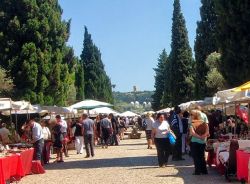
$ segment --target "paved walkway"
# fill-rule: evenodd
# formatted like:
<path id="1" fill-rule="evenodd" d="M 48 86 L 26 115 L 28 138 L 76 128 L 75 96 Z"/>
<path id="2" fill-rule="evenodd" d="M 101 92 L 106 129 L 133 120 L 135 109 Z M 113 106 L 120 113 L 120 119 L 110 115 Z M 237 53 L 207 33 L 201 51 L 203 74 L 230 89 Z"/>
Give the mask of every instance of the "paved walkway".
<path id="1" fill-rule="evenodd" d="M 168 184 L 193 184 L 197 183 L 208 184 L 221 184 L 226 183 L 223 176 L 221 176 L 216 172 L 214 168 L 209 170 L 209 175 L 203 176 L 192 176 L 193 169 L 192 160 L 186 155 L 186 161 L 182 162 L 174 162 L 170 161 L 169 166 L 165 168 L 158 168 L 157 164 L 156 151 L 155 149 L 151 150 L 146 150 L 145 139 L 141 139 L 139 140 L 123 140 L 120 146 L 110 147 L 108 149 L 96 148 L 96 158 L 83 159 L 84 155 L 76 155 L 75 151 L 70 151 L 70 157 L 65 159 L 65 163 L 52 163 L 45 167 L 46 173 L 42 175 L 30 175 L 23 178 L 20 184 L 66 184 L 118 184 L 116 183 L 125 184 Z"/>

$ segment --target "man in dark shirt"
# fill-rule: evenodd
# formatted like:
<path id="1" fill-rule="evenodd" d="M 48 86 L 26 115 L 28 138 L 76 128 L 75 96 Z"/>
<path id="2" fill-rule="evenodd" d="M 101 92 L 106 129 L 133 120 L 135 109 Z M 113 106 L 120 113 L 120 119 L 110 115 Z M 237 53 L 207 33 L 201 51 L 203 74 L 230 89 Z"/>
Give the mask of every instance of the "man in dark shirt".
<path id="1" fill-rule="evenodd" d="M 188 130 L 189 114 L 186 110 L 183 114 L 182 122 L 183 126 L 182 142 L 182 152 L 183 154 L 186 153 L 186 142 L 188 131 Z"/>
<path id="2" fill-rule="evenodd" d="M 112 128 L 113 132 L 112 130 L 112 140 L 111 145 L 118 145 L 118 136 L 117 138 L 118 132 L 118 125 L 117 121 L 114 116 L 113 114 L 109 114 L 109 119 L 111 120 Z"/>
<path id="3" fill-rule="evenodd" d="M 183 126 L 181 116 L 181 110 L 179 106 L 176 106 L 174 110 L 176 112 L 174 112 L 172 120 L 170 124 L 171 128 L 174 133 L 176 137 L 176 142 L 174 146 L 172 160 L 175 161 L 185 160 L 186 159 L 182 158 L 182 142 Z"/>
<path id="4" fill-rule="evenodd" d="M 94 131 L 95 127 L 94 122 L 92 119 L 88 118 L 88 114 L 83 114 L 82 116 L 82 120 L 84 121 L 82 121 L 84 136 L 84 141 L 86 152 L 86 157 L 84 158 L 89 158 L 90 156 L 90 152 L 91 154 L 91 156 L 94 157 Z"/>

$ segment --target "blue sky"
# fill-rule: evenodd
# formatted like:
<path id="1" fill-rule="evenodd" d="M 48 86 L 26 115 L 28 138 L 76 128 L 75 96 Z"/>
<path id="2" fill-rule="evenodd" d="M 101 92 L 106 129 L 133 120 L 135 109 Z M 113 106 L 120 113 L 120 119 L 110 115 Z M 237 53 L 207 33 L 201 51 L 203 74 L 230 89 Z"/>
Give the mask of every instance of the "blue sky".
<path id="1" fill-rule="evenodd" d="M 154 73 L 153 69 L 157 64 L 157 59 L 161 51 L 165 48 L 170 53 L 173 0 L 71 0 L 58 0 L 63 10 L 63 19 L 67 20 L 72 18 L 71 27 L 71 34 L 68 44 L 73 47 L 77 56 L 80 56 L 82 50 L 84 29 L 84 25 L 86 25 L 93 38 L 94 43 L 100 48 L 102 55 L 102 59 L 105 65 L 105 68 L 112 81 L 116 86 L 115 91 L 132 91 L 134 84 L 140 90 L 154 90 Z M 196 23 L 200 18 L 199 9 L 200 5 L 200 0 L 181 0 L 182 11 L 184 15 L 188 32 L 190 45 L 193 49 L 196 30 Z"/>

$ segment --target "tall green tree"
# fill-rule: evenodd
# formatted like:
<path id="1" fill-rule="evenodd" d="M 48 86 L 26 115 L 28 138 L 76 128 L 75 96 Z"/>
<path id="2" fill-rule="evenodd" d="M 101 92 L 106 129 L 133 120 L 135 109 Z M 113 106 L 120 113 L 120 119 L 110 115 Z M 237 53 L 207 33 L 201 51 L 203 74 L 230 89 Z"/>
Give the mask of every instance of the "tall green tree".
<path id="1" fill-rule="evenodd" d="M 183 15 L 181 11 L 180 0 L 174 0 L 174 5 L 172 29 L 172 38 L 170 58 L 170 68 L 171 94 L 172 105 L 179 105 L 179 104 L 190 100 L 193 96 L 194 89 L 193 76 L 193 61 L 191 48 L 189 44 L 188 37 L 188 33 L 186 28 L 185 21 Z"/>
<path id="2" fill-rule="evenodd" d="M 160 55 L 158 59 L 158 61 L 157 68 L 154 69 L 155 73 L 155 86 L 154 84 L 155 89 L 154 93 L 152 96 L 153 99 L 152 104 L 152 108 L 156 111 L 163 107 L 163 105 L 162 101 L 165 85 L 165 73 L 166 67 L 168 60 L 168 56 L 166 50 L 164 49 Z"/>
<path id="3" fill-rule="evenodd" d="M 14 84 L 15 98 L 19 98 L 31 101 L 33 103 L 37 103 L 51 105 L 65 105 L 68 94 L 70 83 L 69 77 L 70 78 L 68 66 L 72 59 L 66 50 L 69 50 L 66 45 L 69 35 L 70 22 L 61 21 L 62 10 L 57 0 L 44 1 L 38 0 L 2 0 L 0 3 L 0 50 L 1 66 L 9 72 L 8 75 L 12 77 Z"/>
<path id="4" fill-rule="evenodd" d="M 94 99 L 108 102 L 113 103 L 112 87 L 110 79 L 106 73 L 105 70 L 104 65 L 101 58 L 101 53 L 97 46 L 94 44 L 90 33 L 89 35 L 88 30 L 86 26 L 85 28 L 84 38 L 83 45 L 83 50 L 81 56 L 81 62 L 83 63 L 84 77 L 84 90 L 85 98 L 90 99 Z"/>
<path id="5" fill-rule="evenodd" d="M 76 100 L 79 101 L 83 100 L 84 98 L 84 73 L 83 64 L 80 62 L 78 62 L 76 67 L 75 74 L 75 79 L 76 95 Z"/>
<path id="6" fill-rule="evenodd" d="M 208 95 L 207 86 L 205 82 L 206 80 L 207 73 L 209 69 L 205 63 L 205 61 L 208 55 L 216 51 L 218 51 L 218 47 L 216 41 L 216 34 L 217 16 L 215 10 L 214 0 L 201 0 L 201 4 L 200 12 L 201 20 L 197 22 L 196 37 L 194 48 L 195 54 L 196 65 L 195 80 L 195 92 L 196 98 L 200 99 L 205 97 Z"/>
<path id="7" fill-rule="evenodd" d="M 218 18 L 217 41 L 219 45 L 221 56 L 222 63 L 221 64 L 221 70 L 222 74 L 230 87 L 234 87 L 239 85 L 245 82 L 250 80 L 250 43 L 250 33 L 249 29 L 250 25 L 250 0 L 217 0 L 219 1 L 214 1 Z"/>

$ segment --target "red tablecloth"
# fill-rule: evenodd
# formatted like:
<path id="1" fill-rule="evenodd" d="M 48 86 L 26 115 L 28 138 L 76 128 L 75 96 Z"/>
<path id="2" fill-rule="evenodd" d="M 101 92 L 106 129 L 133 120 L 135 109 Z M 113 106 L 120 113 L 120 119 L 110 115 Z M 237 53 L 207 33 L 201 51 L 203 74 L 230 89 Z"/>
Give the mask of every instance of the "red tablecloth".
<path id="1" fill-rule="evenodd" d="M 15 154 L 7 157 L 0 158 L 0 184 L 5 184 L 6 180 L 19 180 L 24 176 L 31 173 L 32 160 L 34 151 L 34 149 L 30 149 L 24 151 L 19 154 Z"/>
<path id="2" fill-rule="evenodd" d="M 250 157 L 250 153 L 247 153 L 241 150 L 237 150 L 237 159 L 236 157 L 237 161 L 237 178 L 240 180 L 245 179 L 243 180 L 248 181 L 248 164 Z"/>
<path id="3" fill-rule="evenodd" d="M 20 154 L 21 163 L 24 176 L 30 174 L 31 174 L 32 163 L 34 151 L 33 147 L 32 149 L 29 149 L 22 152 Z"/>

